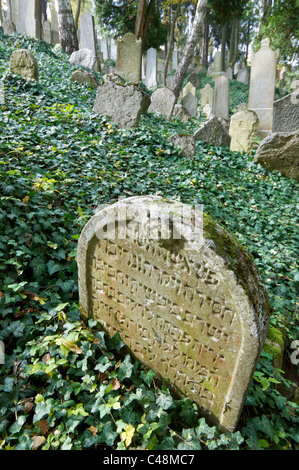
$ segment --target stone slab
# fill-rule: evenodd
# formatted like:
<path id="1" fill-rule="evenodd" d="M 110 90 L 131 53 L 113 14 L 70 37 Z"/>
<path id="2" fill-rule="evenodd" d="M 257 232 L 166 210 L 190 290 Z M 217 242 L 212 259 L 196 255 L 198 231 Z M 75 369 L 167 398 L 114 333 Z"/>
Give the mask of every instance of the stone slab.
<path id="1" fill-rule="evenodd" d="M 117 49 L 116 70 L 115 68 L 116 73 L 127 81 L 133 83 L 139 83 L 141 75 L 141 62 L 142 58 L 141 54 L 142 46 L 142 39 L 137 40 L 135 35 L 132 33 L 126 33 L 122 39 L 117 39 Z"/>
<path id="2" fill-rule="evenodd" d="M 267 334 L 270 310 L 268 298 L 259 273 L 252 259 L 235 238 L 200 210 L 180 203 L 155 196 L 140 196 L 126 199 L 105 207 L 93 216 L 84 228 L 79 239 L 77 253 L 80 303 L 87 316 L 97 319 L 110 337 L 118 332 L 132 355 L 162 378 L 167 379 L 172 392 L 187 397 L 198 404 L 200 412 L 209 423 L 218 425 L 222 430 L 233 431 L 237 424 L 255 368 Z"/>
<path id="3" fill-rule="evenodd" d="M 296 97 L 295 93 L 292 93 L 274 102 L 273 111 L 273 126 L 272 131 L 273 133 L 280 132 L 291 132 L 296 131 L 299 127 L 299 102 Z"/>
<path id="4" fill-rule="evenodd" d="M 174 93 L 169 87 L 163 87 L 165 88 L 160 88 L 155 91 L 151 96 L 151 103 L 148 109 L 148 112 L 153 113 L 158 113 L 164 116 L 168 120 L 170 120 L 175 106 L 176 100 Z"/>

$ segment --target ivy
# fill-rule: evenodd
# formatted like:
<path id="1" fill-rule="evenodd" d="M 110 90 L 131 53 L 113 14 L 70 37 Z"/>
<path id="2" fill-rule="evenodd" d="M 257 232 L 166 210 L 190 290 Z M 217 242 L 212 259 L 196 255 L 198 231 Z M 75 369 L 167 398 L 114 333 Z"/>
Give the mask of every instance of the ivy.
<path id="1" fill-rule="evenodd" d="M 238 427 L 234 433 L 223 433 L 214 426 L 209 426 L 199 412 L 197 406 L 186 398 L 176 399 L 153 372 L 144 367 L 128 354 L 119 334 L 109 339 L 96 320 L 85 318 L 80 312 L 76 256 L 78 238 L 85 224 L 101 205 L 117 201 L 119 197 L 147 194 L 158 194 L 190 204 L 204 204 L 204 210 L 236 236 L 252 255 L 265 283 L 273 309 L 271 324 L 284 327 L 289 344 L 298 337 L 298 314 L 297 310 L 298 268 L 295 261 L 297 250 L 296 182 L 256 166 L 248 156 L 197 141 L 195 158 L 185 160 L 167 140 L 174 133 L 193 133 L 202 121 L 196 119 L 183 123 L 148 114 L 143 115 L 138 129 L 122 130 L 106 119 L 91 113 L 96 91 L 69 80 L 73 69 L 63 51 L 56 51 L 51 46 L 20 35 L 5 36 L 0 33 L 0 73 L 5 89 L 5 102 L 1 105 L 0 136 L 0 314 L 1 322 L 0 339 L 5 345 L 5 364 L 0 366 L 0 447 L 5 450 L 54 449 L 68 450 L 93 449 L 205 450 L 222 449 L 297 449 L 299 444 L 298 423 L 298 406 L 277 390 L 281 384 L 289 390 L 292 385 L 274 365 L 270 354 L 263 353 L 258 363 Z M 40 74 L 39 83 L 30 83 L 8 72 L 9 55 L 18 47 L 29 48 L 38 59 Z M 248 87 L 234 83 L 231 91 L 233 107 L 247 99 Z"/>

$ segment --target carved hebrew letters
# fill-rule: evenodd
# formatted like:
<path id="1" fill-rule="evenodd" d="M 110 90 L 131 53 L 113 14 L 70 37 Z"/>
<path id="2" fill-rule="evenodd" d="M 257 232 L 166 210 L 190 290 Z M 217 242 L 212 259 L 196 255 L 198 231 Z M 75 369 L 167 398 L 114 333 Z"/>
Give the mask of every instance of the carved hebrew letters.
<path id="1" fill-rule="evenodd" d="M 235 401 L 233 389 L 239 358 L 244 346 L 244 325 L 239 310 L 244 301 L 241 294 L 239 304 L 233 292 L 231 274 L 225 270 L 211 254 L 212 250 L 201 243 L 197 249 L 184 249 L 182 245 L 162 243 L 159 239 L 143 238 L 142 233 L 138 239 L 118 238 L 118 227 L 114 228 L 114 238 L 99 239 L 95 236 L 91 237 L 88 243 L 79 242 L 78 252 L 80 300 L 87 313 L 98 319 L 110 336 L 120 331 L 122 339 L 136 357 L 143 363 L 157 372 L 161 377 L 169 379 L 178 392 L 196 402 L 207 419 L 227 429 L 234 429 L 240 410 L 233 410 L 232 416 L 227 418 L 229 403 Z M 142 199 L 146 202 L 147 198 L 130 198 L 130 200 Z M 243 389 L 241 401 L 243 403 L 245 393 Z"/>

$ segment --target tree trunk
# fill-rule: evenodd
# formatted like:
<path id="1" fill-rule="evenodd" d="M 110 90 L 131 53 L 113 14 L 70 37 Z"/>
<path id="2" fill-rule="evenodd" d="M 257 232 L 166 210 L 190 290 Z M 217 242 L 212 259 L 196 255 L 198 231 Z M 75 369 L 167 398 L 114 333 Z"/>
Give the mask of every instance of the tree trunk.
<path id="1" fill-rule="evenodd" d="M 143 36 L 144 19 L 146 3 L 146 0 L 139 0 L 135 24 L 135 35 L 137 39 L 138 39 Z"/>
<path id="2" fill-rule="evenodd" d="M 170 30 L 169 38 L 167 46 L 167 52 L 164 67 L 164 85 L 166 82 L 167 73 L 168 69 L 168 66 L 170 58 L 174 36 L 175 25 L 180 12 L 182 0 L 179 0 L 175 11 L 173 17 Z"/>
<path id="3" fill-rule="evenodd" d="M 79 49 L 77 35 L 73 15 L 71 7 L 70 0 L 55 0 L 55 7 L 57 14 L 58 20 L 58 24 L 60 43 L 63 50 L 65 50 L 69 54 Z"/>
<path id="4" fill-rule="evenodd" d="M 186 73 L 189 65 L 192 59 L 192 55 L 194 51 L 195 47 L 198 42 L 201 32 L 205 16 L 206 16 L 208 0 L 198 0 L 194 19 L 193 24 L 192 30 L 184 50 L 184 53 L 176 71 L 173 82 L 172 88 L 177 99 L 179 96 Z"/>
<path id="5" fill-rule="evenodd" d="M 221 51 L 221 71 L 225 71 L 226 67 L 226 48 L 227 36 L 228 24 L 226 23 L 225 22 L 222 26 L 222 32 Z"/>
<path id="6" fill-rule="evenodd" d="M 146 15 L 143 29 L 142 42 L 142 51 L 144 50 L 144 46 L 148 28 L 152 11 L 155 3 L 155 0 L 150 0 L 149 6 Z"/>
<path id="7" fill-rule="evenodd" d="M 209 24 L 205 23 L 203 29 L 204 29 L 203 34 L 203 43 L 202 60 L 202 64 L 204 67 L 208 67 L 208 56 L 209 38 Z"/>
<path id="8" fill-rule="evenodd" d="M 76 31 L 78 31 L 79 17 L 80 17 L 81 7 L 82 0 L 77 0 L 77 5 L 75 17 L 75 25 Z"/>

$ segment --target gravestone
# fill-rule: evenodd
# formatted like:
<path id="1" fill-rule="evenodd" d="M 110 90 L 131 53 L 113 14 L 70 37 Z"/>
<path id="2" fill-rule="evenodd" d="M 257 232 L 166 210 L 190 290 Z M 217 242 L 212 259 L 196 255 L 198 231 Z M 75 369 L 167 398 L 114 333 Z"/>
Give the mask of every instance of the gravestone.
<path id="1" fill-rule="evenodd" d="M 185 86 L 182 91 L 182 97 L 186 96 L 189 92 L 190 93 L 194 96 L 196 96 L 196 90 L 195 86 L 192 85 L 192 83 L 188 82 Z"/>
<path id="2" fill-rule="evenodd" d="M 225 75 L 221 75 L 215 79 L 214 101 L 213 102 L 213 114 L 218 117 L 221 117 L 227 120 L 229 119 L 229 79 Z"/>
<path id="3" fill-rule="evenodd" d="M 233 71 L 232 67 L 228 67 L 226 70 L 226 74 L 227 76 L 230 80 L 233 79 Z"/>
<path id="4" fill-rule="evenodd" d="M 94 17 L 88 13 L 82 13 L 80 17 L 80 49 L 88 49 L 92 51 L 95 56 L 97 56 L 96 34 L 95 31 Z"/>
<path id="5" fill-rule="evenodd" d="M 146 73 L 145 84 L 149 89 L 151 88 L 155 88 L 157 85 L 157 53 L 156 49 L 152 48 L 147 49 L 146 62 Z"/>
<path id="6" fill-rule="evenodd" d="M 176 70 L 178 66 L 178 50 L 174 49 L 172 55 L 172 69 L 175 69 Z"/>
<path id="7" fill-rule="evenodd" d="M 81 49 L 73 52 L 70 57 L 69 62 L 73 65 L 77 65 L 88 68 L 97 72 L 100 70 L 100 65 L 98 59 L 91 50 L 87 49 Z"/>
<path id="8" fill-rule="evenodd" d="M 110 47 L 110 58 L 115 61 L 116 61 L 117 57 L 117 44 L 114 39 L 115 38 L 111 38 Z"/>
<path id="9" fill-rule="evenodd" d="M 200 89 L 201 85 L 201 77 L 195 72 L 190 73 L 190 74 L 187 79 L 187 82 L 192 84 L 196 89 Z"/>
<path id="10" fill-rule="evenodd" d="M 168 141 L 172 143 L 175 147 L 176 146 L 180 148 L 180 154 L 181 156 L 185 156 L 189 158 L 195 155 L 195 140 L 194 136 L 185 134 L 180 134 L 178 135 L 174 135 L 168 138 Z"/>
<path id="11" fill-rule="evenodd" d="M 220 73 L 221 71 L 221 51 L 217 51 L 215 54 L 214 61 L 213 74 L 216 73 Z"/>
<path id="12" fill-rule="evenodd" d="M 249 94 L 248 108 L 256 112 L 260 122 L 258 130 L 258 136 L 265 137 L 271 133 L 273 121 L 273 106 L 275 90 L 276 71 L 277 53 L 269 47 L 270 43 L 268 39 L 262 40 L 261 48 L 256 53 L 252 55 L 252 61 L 250 81 Z"/>
<path id="13" fill-rule="evenodd" d="M 273 126 L 272 131 L 273 133 L 280 132 L 291 132 L 296 131 L 299 127 L 299 103 L 296 98 L 295 94 L 292 93 L 274 102 L 273 111 Z"/>
<path id="14" fill-rule="evenodd" d="M 155 91 L 151 96 L 151 103 L 148 109 L 148 112 L 153 113 L 157 113 L 162 115 L 168 120 L 170 120 L 175 106 L 176 98 L 173 91 L 167 87 L 163 87 L 165 88 L 160 88 Z"/>
<path id="15" fill-rule="evenodd" d="M 11 54 L 10 61 L 10 71 L 15 74 L 19 75 L 26 79 L 38 81 L 38 66 L 37 62 L 35 58 L 31 52 L 25 49 L 17 49 Z"/>
<path id="16" fill-rule="evenodd" d="M 124 80 L 116 74 L 110 74 L 104 76 L 103 82 L 97 89 L 96 97 L 93 109 L 93 112 L 98 114 L 107 116 L 121 128 L 128 129 L 135 128 L 138 126 L 141 114 L 147 109 L 150 103 L 150 98 L 137 84 L 128 84 L 126 85 Z"/>
<path id="17" fill-rule="evenodd" d="M 104 61 L 108 59 L 109 58 L 108 51 L 108 47 L 107 40 L 106 38 L 102 38 L 100 41 L 100 45 L 101 51 L 103 55 L 103 59 Z"/>
<path id="18" fill-rule="evenodd" d="M 198 101 L 196 97 L 191 93 L 190 92 L 182 98 L 181 103 L 188 111 L 189 112 L 191 116 L 197 117 L 197 111 Z"/>
<path id="19" fill-rule="evenodd" d="M 159 377 L 167 380 L 172 391 L 197 403 L 201 413 L 210 424 L 216 424 L 223 430 L 233 431 L 237 424 L 257 362 L 267 334 L 270 311 L 269 301 L 259 273 L 251 257 L 232 235 L 198 209 L 156 196 L 141 196 L 122 200 L 101 210 L 93 216 L 84 228 L 79 238 L 77 259 L 78 264 L 80 305 L 87 315 L 99 321 L 110 337 L 117 333 L 133 355 L 147 367 L 154 370 Z"/>
<path id="20" fill-rule="evenodd" d="M 245 64 L 243 62 L 241 70 L 239 70 L 237 76 L 236 80 L 239 82 L 246 84 L 248 84 L 249 78 L 249 71 Z"/>
<path id="21" fill-rule="evenodd" d="M 75 81 L 81 84 L 83 83 L 87 83 L 89 85 L 94 89 L 96 89 L 99 85 L 99 83 L 97 79 L 93 74 L 93 73 L 82 70 L 78 69 L 80 70 L 76 70 L 72 73 L 71 80 Z"/>
<path id="22" fill-rule="evenodd" d="M 174 106 L 173 117 L 174 118 L 178 119 L 183 122 L 188 122 L 191 118 L 191 116 L 187 109 L 180 103 L 179 103 Z"/>
<path id="23" fill-rule="evenodd" d="M 127 81 L 134 83 L 139 83 L 140 79 L 142 54 L 142 40 L 140 39 L 137 40 L 135 35 L 132 33 L 126 33 L 122 39 L 117 39 L 117 48 L 116 73 Z"/>
<path id="24" fill-rule="evenodd" d="M 32 37 L 36 39 L 42 39 L 42 6 L 40 0 L 19 0 L 19 6 L 18 19 L 16 24 L 16 28 L 17 32 L 21 34 L 25 34 Z"/>
<path id="25" fill-rule="evenodd" d="M 257 114 L 253 111 L 247 110 L 243 110 L 234 114 L 231 118 L 230 122 L 229 133 L 231 137 L 230 150 L 232 151 L 245 152 L 250 153 L 253 145 L 253 139 L 256 137 L 259 120 Z"/>
<path id="26" fill-rule="evenodd" d="M 213 105 L 214 95 L 214 91 L 210 84 L 207 84 L 204 88 L 200 90 L 200 103 L 203 108 L 206 104 Z"/>
<path id="27" fill-rule="evenodd" d="M 194 134 L 195 139 L 198 140 L 204 141 L 211 144 L 219 146 L 230 146 L 231 138 L 229 134 L 229 125 L 227 121 L 220 117 L 217 117 L 212 115 L 209 120 L 204 123 Z"/>
<path id="28" fill-rule="evenodd" d="M 266 137 L 260 144 L 257 150 L 254 160 L 256 164 L 260 164 L 267 169 L 271 171 L 276 170 L 280 172 L 283 176 L 293 178 L 299 181 L 299 130 L 290 133 L 282 132 L 274 133 Z"/>

